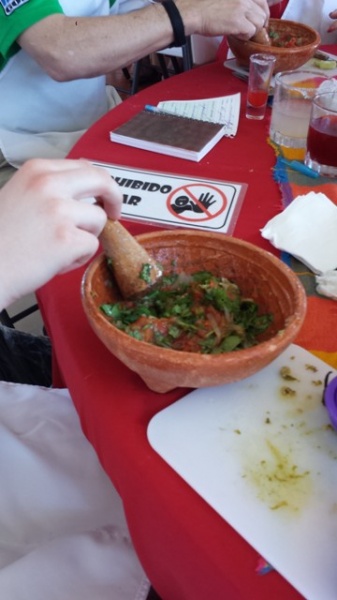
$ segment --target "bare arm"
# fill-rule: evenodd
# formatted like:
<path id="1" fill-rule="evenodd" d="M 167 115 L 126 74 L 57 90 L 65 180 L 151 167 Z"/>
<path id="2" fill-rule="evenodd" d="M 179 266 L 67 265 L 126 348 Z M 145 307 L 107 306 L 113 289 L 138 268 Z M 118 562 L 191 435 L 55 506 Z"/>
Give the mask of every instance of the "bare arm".
<path id="1" fill-rule="evenodd" d="M 57 14 L 49 16 L 30 27 L 18 39 L 19 44 L 30 54 L 51 77 L 60 82 L 80 78 L 86 78 L 102 75 L 133 62 L 146 55 L 168 46 L 173 40 L 172 26 L 165 10 L 160 4 L 151 4 L 145 8 L 125 14 L 100 17 L 84 17 L 78 18 Z M 261 29 L 269 15 L 267 0 L 177 0 L 176 3 L 183 19 L 186 35 L 197 33 L 210 36 L 232 34 L 247 39 Z"/>

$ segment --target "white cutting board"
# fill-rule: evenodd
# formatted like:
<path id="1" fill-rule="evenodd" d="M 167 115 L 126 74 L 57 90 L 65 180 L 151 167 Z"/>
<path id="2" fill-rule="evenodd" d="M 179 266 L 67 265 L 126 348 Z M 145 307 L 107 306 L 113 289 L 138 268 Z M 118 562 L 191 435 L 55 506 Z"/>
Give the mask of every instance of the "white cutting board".
<path id="1" fill-rule="evenodd" d="M 337 375 L 329 366 L 298 346 L 292 344 L 277 360 L 254 376 L 233 384 L 195 390 L 153 417 L 148 428 L 148 438 L 151 445 L 172 468 L 187 482 L 277 570 L 308 600 L 335 600 L 337 596 L 337 432 L 332 429 L 322 398 L 325 375 L 332 370 L 332 377 Z M 296 381 L 285 381 L 280 374 L 281 367 L 288 367 Z M 293 393 L 284 395 L 287 386 Z"/>

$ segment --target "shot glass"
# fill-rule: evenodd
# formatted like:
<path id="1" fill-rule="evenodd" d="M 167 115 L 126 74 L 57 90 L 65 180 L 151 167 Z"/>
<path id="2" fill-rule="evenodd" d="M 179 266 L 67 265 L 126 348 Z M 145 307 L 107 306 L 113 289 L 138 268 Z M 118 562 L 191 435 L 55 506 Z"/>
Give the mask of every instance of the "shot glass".
<path id="1" fill-rule="evenodd" d="M 260 120 L 264 118 L 265 114 L 268 97 L 270 82 L 272 76 L 276 58 L 275 56 L 268 54 L 258 53 L 250 56 L 249 76 L 248 85 L 248 90 L 246 108 L 246 117 L 250 119 L 255 119 Z"/>
<path id="2" fill-rule="evenodd" d="M 305 159 L 305 164 L 309 167 L 323 176 L 337 177 L 337 90 L 333 91 L 317 93 L 314 97 L 312 103 L 308 135 L 307 140 L 307 149 Z"/>

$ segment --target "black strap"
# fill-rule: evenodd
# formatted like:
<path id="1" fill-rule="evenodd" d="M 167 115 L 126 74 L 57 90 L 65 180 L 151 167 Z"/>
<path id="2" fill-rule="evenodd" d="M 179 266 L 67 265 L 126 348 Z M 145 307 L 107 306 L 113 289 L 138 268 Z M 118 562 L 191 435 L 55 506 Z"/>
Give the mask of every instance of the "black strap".
<path id="1" fill-rule="evenodd" d="M 166 11 L 168 15 L 171 22 L 172 27 L 174 36 L 174 42 L 169 46 L 174 47 L 180 47 L 186 45 L 186 39 L 184 25 L 182 18 L 178 9 L 174 1 L 172 0 L 163 0 L 162 4 Z"/>

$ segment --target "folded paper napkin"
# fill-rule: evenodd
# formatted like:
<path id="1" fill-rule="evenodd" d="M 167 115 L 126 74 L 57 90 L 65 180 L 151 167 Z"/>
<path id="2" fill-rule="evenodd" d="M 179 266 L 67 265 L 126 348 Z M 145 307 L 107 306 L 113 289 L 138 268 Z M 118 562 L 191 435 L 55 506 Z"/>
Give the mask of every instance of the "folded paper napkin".
<path id="1" fill-rule="evenodd" d="M 304 195 L 297 196 L 283 212 L 268 221 L 261 231 L 262 237 L 269 240 L 277 249 L 288 252 L 302 262 L 318 276 L 337 268 L 337 206 L 323 193 L 310 192 Z"/>
<path id="2" fill-rule="evenodd" d="M 324 273 L 324 274 L 316 276 L 316 281 L 317 285 L 316 289 L 319 294 L 324 295 L 332 299 L 337 300 L 337 270 L 332 270 Z"/>

